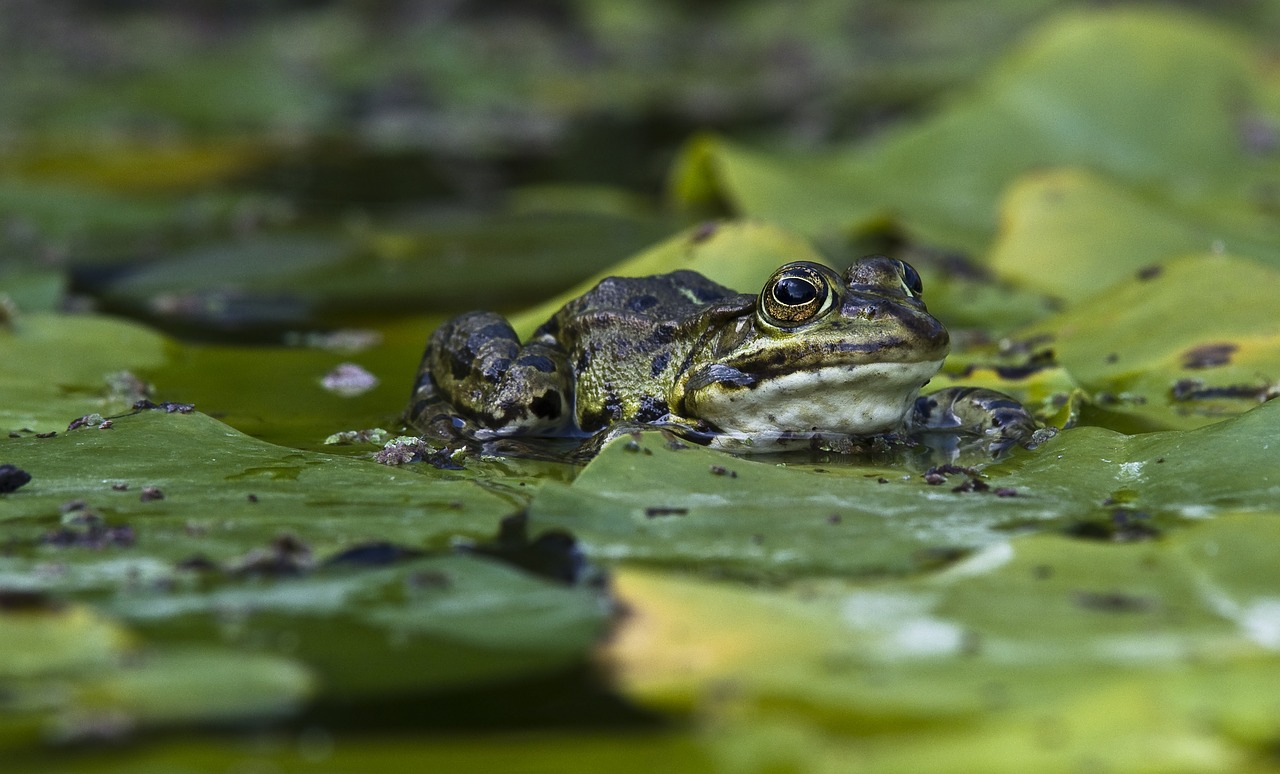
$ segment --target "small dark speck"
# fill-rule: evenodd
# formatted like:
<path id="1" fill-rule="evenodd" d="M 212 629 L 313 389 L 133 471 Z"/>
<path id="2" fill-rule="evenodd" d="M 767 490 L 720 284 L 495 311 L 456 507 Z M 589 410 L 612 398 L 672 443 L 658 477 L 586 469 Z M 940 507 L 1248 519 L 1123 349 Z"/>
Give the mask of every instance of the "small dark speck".
<path id="1" fill-rule="evenodd" d="M 113 421 L 109 419 L 99 424 L 98 429 L 103 430 L 111 429 L 113 426 Z"/>
<path id="2" fill-rule="evenodd" d="M 442 572 L 433 570 L 415 572 L 405 579 L 405 585 L 413 589 L 424 590 L 442 590 L 447 589 L 452 585 L 449 576 Z"/>
<path id="3" fill-rule="evenodd" d="M 1107 364 L 1116 363 L 1119 359 L 1118 353 L 1113 352 L 1106 355 L 1104 359 Z"/>
<path id="4" fill-rule="evenodd" d="M 1155 460 L 1156 464 L 1161 464 L 1165 462 L 1165 458 L 1164 457 L 1160 457 Z"/>
<path id="5" fill-rule="evenodd" d="M 1154 264 L 1142 267 L 1138 270 L 1136 275 L 1139 280 L 1146 281 L 1156 278 L 1162 273 L 1162 267 Z"/>
<path id="6" fill-rule="evenodd" d="M 165 497 L 164 493 L 158 487 L 152 486 L 147 486 L 142 489 L 140 499 L 143 502 L 148 502 L 158 500 L 163 500 Z"/>
<path id="7" fill-rule="evenodd" d="M 57 434 L 56 430 L 44 433 L 37 433 L 34 437 L 41 439 L 45 439 L 55 437 Z"/>
<path id="8" fill-rule="evenodd" d="M 128 490 L 128 483 L 119 482 L 111 485 L 111 489 L 115 491 L 124 491 Z"/>
<path id="9" fill-rule="evenodd" d="M 755 545 L 762 545 L 765 540 L 764 535 L 759 533 L 754 533 L 751 538 L 751 542 Z"/>
<path id="10" fill-rule="evenodd" d="M 877 483 L 880 484 L 885 484 L 889 483 L 889 480 L 883 477 L 878 477 L 877 479 Z"/>
<path id="11" fill-rule="evenodd" d="M 712 237 L 718 229 L 718 223 L 714 221 L 708 221 L 701 224 L 695 229 L 690 238 L 693 243 L 700 243 L 705 241 Z"/>
<path id="12" fill-rule="evenodd" d="M 642 448 L 640 443 L 635 440 L 628 440 L 624 445 L 624 450 L 628 452 L 639 452 Z"/>
<path id="13" fill-rule="evenodd" d="M 1054 574 L 1054 570 L 1052 566 L 1041 564 L 1032 568 L 1032 574 L 1035 579 L 1040 580 L 1045 580 L 1051 578 Z"/>
<path id="14" fill-rule="evenodd" d="M 839 513 L 834 513 L 826 516 L 826 522 L 830 524 L 838 524 L 842 522 L 842 517 Z"/>
<path id="15" fill-rule="evenodd" d="M 1016 489 L 1009 487 L 999 487 L 994 490 L 994 494 L 999 497 L 1015 497 L 1019 495 Z"/>
<path id="16" fill-rule="evenodd" d="M 1236 344 L 1228 342 L 1205 344 L 1188 350 L 1182 354 L 1182 367 L 1188 369 L 1201 369 L 1230 364 L 1232 354 L 1239 348 Z"/>
<path id="17" fill-rule="evenodd" d="M 736 478 L 737 475 L 736 471 L 728 469 L 722 466 L 716 465 L 711 465 L 710 470 L 714 475 L 723 476 L 727 476 L 731 478 Z"/>
<path id="18" fill-rule="evenodd" d="M 12 431 L 8 433 L 8 437 L 14 439 L 23 437 L 20 432 Z"/>
<path id="19" fill-rule="evenodd" d="M 1119 592 L 1075 592 L 1074 602 L 1082 608 L 1106 612 L 1130 613 L 1150 611 L 1156 604 L 1152 599 Z"/>
<path id="20" fill-rule="evenodd" d="M 465 508 L 465 504 L 461 501 L 451 501 L 448 505 L 449 508 L 453 510 L 462 510 Z"/>
<path id="21" fill-rule="evenodd" d="M 926 483 L 930 485 L 940 485 L 946 483 L 947 478 L 943 475 L 938 473 L 926 473 L 923 477 Z"/>
<path id="22" fill-rule="evenodd" d="M 688 514 L 688 508 L 680 507 L 647 507 L 644 511 L 646 518 L 652 518 L 670 516 L 682 516 Z"/>
<path id="23" fill-rule="evenodd" d="M 828 470 L 823 468 L 814 468 L 811 472 L 818 473 L 824 473 L 828 472 Z"/>
<path id="24" fill-rule="evenodd" d="M 247 498 L 248 502 L 255 503 L 259 502 L 259 499 L 257 495 L 253 493 L 248 493 Z"/>

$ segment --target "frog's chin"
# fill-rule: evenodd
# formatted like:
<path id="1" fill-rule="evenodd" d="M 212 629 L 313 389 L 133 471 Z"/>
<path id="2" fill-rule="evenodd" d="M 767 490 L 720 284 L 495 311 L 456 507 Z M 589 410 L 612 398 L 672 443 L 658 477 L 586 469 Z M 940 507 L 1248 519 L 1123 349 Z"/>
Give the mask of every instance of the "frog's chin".
<path id="1" fill-rule="evenodd" d="M 728 433 L 765 436 L 775 436 L 780 433 L 799 435 L 819 433 L 840 433 L 855 437 L 899 430 L 911 411 L 921 388 L 941 368 L 942 360 L 902 363 L 890 362 L 833 365 L 769 377 L 746 384 L 719 381 L 701 386 L 686 397 L 686 408 L 693 415 Z"/>

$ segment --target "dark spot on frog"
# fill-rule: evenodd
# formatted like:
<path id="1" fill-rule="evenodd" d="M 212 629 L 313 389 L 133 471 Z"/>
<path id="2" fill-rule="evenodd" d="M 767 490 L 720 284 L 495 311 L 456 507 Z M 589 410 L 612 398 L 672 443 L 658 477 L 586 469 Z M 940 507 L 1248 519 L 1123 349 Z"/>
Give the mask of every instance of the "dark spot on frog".
<path id="1" fill-rule="evenodd" d="M 994 490 L 994 494 L 998 497 L 1015 497 L 1019 495 L 1016 489 L 1009 487 L 999 487 Z"/>
<path id="2" fill-rule="evenodd" d="M 1038 580 L 1046 580 L 1054 576 L 1054 571 L 1053 566 L 1041 564 L 1033 567 L 1032 570 L 1032 577 Z"/>
<path id="3" fill-rule="evenodd" d="M 644 513 L 647 518 L 652 518 L 670 516 L 682 516 L 688 514 L 688 508 L 680 507 L 666 507 L 657 506 L 645 508 Z"/>
<path id="4" fill-rule="evenodd" d="M 669 323 L 664 323 L 655 328 L 652 335 L 652 342 L 661 345 L 671 344 L 676 338 L 677 327 Z"/>
<path id="5" fill-rule="evenodd" d="M 614 387 L 611 383 L 606 383 L 605 388 L 606 392 L 603 409 L 610 420 L 617 420 L 622 416 L 623 408 L 622 402 Z"/>
<path id="6" fill-rule="evenodd" d="M 40 439 L 46 439 L 55 437 L 57 434 L 56 430 L 44 433 L 36 433 L 34 437 Z"/>
<path id="7" fill-rule="evenodd" d="M 9 493 L 13 492 L 31 481 L 31 475 L 26 471 L 11 464 L 0 465 L 0 494 Z"/>
<path id="8" fill-rule="evenodd" d="M 506 358 L 498 358 L 488 362 L 481 374 L 484 379 L 491 383 L 496 383 L 511 368 L 511 360 Z"/>
<path id="9" fill-rule="evenodd" d="M 1136 276 L 1140 281 L 1148 281 L 1160 276 L 1163 270 L 1161 266 L 1155 264 L 1142 267 L 1137 271 Z"/>
<path id="10" fill-rule="evenodd" d="M 114 491 L 128 491 L 128 484 L 123 482 L 118 482 L 111 485 L 111 489 Z"/>
<path id="11" fill-rule="evenodd" d="M 551 390 L 532 400 L 529 405 L 532 413 L 539 418 L 553 420 L 558 418 L 561 414 L 561 397 L 559 392 Z"/>
<path id="12" fill-rule="evenodd" d="M 826 523 L 834 525 L 842 523 L 842 517 L 839 513 L 834 513 L 826 516 Z"/>
<path id="13" fill-rule="evenodd" d="M 595 345 L 589 342 L 581 351 L 575 363 L 575 371 L 580 374 L 586 371 L 589 367 L 593 358 Z"/>
<path id="14" fill-rule="evenodd" d="M 724 476 L 731 478 L 736 478 L 737 474 L 736 471 L 728 469 L 719 465 L 710 465 L 710 471 L 713 475 Z"/>
<path id="15" fill-rule="evenodd" d="M 1201 369 L 1224 365 L 1230 362 L 1232 354 L 1238 350 L 1238 345 L 1227 342 L 1206 344 L 1188 350 L 1182 354 L 1182 367 L 1188 369 Z"/>
<path id="16" fill-rule="evenodd" d="M 670 362 L 671 356 L 670 352 L 664 352 L 655 356 L 651 364 L 651 377 L 658 377 L 667 367 Z"/>
<path id="17" fill-rule="evenodd" d="M 652 396 L 644 396 L 641 399 L 639 408 L 636 415 L 637 420 L 641 422 L 653 422 L 669 414 L 670 412 L 667 402 L 663 399 Z"/>
<path id="18" fill-rule="evenodd" d="M 140 496 L 140 501 L 145 502 L 149 502 L 159 500 L 163 500 L 165 496 L 162 490 L 154 486 L 147 486 L 142 489 Z"/>
<path id="19" fill-rule="evenodd" d="M 258 503 L 259 499 L 257 495 L 252 493 L 247 494 L 247 501 L 250 503 Z"/>
<path id="20" fill-rule="evenodd" d="M 1079 591 L 1074 594 L 1074 604 L 1086 609 L 1104 612 L 1123 613 L 1136 613 L 1149 612 L 1156 607 L 1155 601 L 1149 598 L 1118 592 L 1091 592 Z"/>
<path id="21" fill-rule="evenodd" d="M 713 288 L 702 286 L 694 286 L 692 290 L 694 297 L 701 303 L 707 303 L 725 298 L 725 294 Z"/>
<path id="22" fill-rule="evenodd" d="M 516 360 L 516 365 L 519 366 L 532 368 L 543 373 L 554 373 L 556 370 L 555 362 L 550 358 L 542 355 L 525 355 Z"/>
<path id="23" fill-rule="evenodd" d="M 651 308 L 658 304 L 658 298 L 652 295 L 641 295 L 632 297 L 626 302 L 626 306 L 630 311 L 641 312 Z"/>
<path id="24" fill-rule="evenodd" d="M 1113 352 L 1107 354 L 1104 359 L 1105 363 L 1112 364 L 1118 362 L 1119 358 L 1118 353 Z"/>
<path id="25" fill-rule="evenodd" d="M 456 380 L 463 380 L 470 374 L 472 358 L 470 353 L 464 350 L 454 350 L 450 356 L 450 374 Z"/>

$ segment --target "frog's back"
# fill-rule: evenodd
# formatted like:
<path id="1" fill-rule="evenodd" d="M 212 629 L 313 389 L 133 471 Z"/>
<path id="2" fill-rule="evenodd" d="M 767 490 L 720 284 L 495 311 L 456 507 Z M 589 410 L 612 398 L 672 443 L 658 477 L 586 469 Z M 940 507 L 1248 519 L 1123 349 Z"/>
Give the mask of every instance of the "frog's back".
<path id="1" fill-rule="evenodd" d="M 607 277 L 591 290 L 566 304 L 557 316 L 561 325 L 572 326 L 583 317 L 595 318 L 601 315 L 633 315 L 659 322 L 677 321 L 698 313 L 709 304 L 738 294 L 692 270 L 680 270 L 666 274 L 644 277 Z"/>
<path id="2" fill-rule="evenodd" d="M 669 413 L 668 392 L 688 350 L 697 344 L 696 329 L 703 324 L 705 310 L 739 294 L 692 271 L 682 270 L 666 274 L 640 278 L 608 277 L 590 291 L 566 304 L 538 334 L 556 340 L 563 346 L 576 379 L 576 417 L 580 428 L 590 432 L 624 418 L 649 423 Z"/>

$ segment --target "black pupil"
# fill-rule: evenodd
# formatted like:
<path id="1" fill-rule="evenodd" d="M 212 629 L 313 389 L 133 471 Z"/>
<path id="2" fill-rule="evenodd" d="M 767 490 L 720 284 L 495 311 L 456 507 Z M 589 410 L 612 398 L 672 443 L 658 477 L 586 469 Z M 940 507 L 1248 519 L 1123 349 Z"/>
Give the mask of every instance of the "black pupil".
<path id="1" fill-rule="evenodd" d="M 774 295 L 777 300 L 784 305 L 793 306 L 803 305 L 812 301 L 817 297 L 817 290 L 811 282 L 803 279 L 792 277 L 787 277 L 778 281 L 774 290 Z"/>

